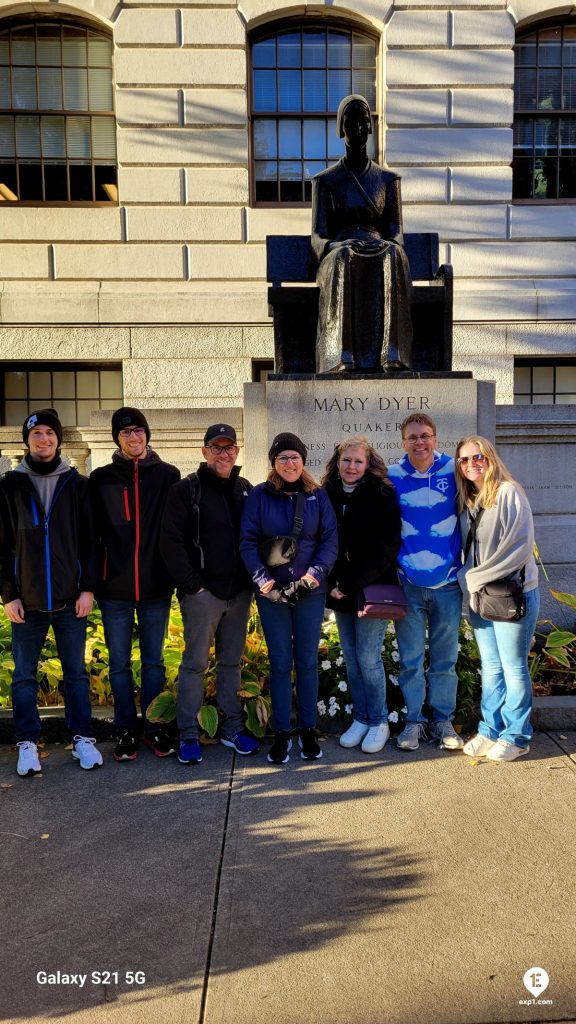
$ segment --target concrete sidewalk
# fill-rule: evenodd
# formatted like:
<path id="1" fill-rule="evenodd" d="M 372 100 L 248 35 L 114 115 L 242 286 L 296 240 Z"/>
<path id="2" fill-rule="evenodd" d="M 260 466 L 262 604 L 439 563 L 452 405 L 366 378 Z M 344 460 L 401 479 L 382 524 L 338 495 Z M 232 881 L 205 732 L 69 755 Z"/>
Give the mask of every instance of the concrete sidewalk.
<path id="1" fill-rule="evenodd" d="M 444 1024 L 576 1020 L 576 875 L 572 842 L 576 817 L 576 733 L 537 733 L 530 756 L 507 766 L 480 762 L 424 744 L 416 753 L 400 752 L 391 741 L 379 756 L 341 749 L 332 737 L 323 744 L 323 760 L 305 764 L 294 751 L 286 768 L 268 765 L 262 753 L 245 759 L 220 746 L 207 747 L 201 766 L 181 766 L 174 757 L 160 761 L 143 748 L 136 763 L 114 764 L 111 744 L 104 744 L 105 768 L 84 773 L 61 745 L 49 746 L 42 779 L 18 779 L 15 750 L 0 746 L 0 834 L 3 923 L 0 987 L 0 1020 L 92 1024 Z M 551 985 L 534 998 L 553 1002 L 532 1005 L 522 977 L 532 966 L 547 970 Z M 87 975 L 82 988 L 63 975 Z M 41 984 L 42 972 L 58 983 Z"/>

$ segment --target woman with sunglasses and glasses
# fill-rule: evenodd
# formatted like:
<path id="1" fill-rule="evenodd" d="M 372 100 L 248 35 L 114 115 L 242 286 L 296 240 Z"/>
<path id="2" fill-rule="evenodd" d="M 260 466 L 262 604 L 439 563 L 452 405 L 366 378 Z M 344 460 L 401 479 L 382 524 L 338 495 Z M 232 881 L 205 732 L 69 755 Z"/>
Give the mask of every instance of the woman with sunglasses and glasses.
<path id="1" fill-rule="evenodd" d="M 465 564 L 459 574 L 459 580 L 470 605 L 470 616 L 481 658 L 482 682 L 481 711 L 482 717 L 477 735 L 464 746 L 464 754 L 484 757 L 492 761 L 511 761 L 527 753 L 532 733 L 530 718 L 532 703 L 532 685 L 527 661 L 539 609 L 538 572 L 534 556 L 534 534 L 532 513 L 524 491 L 511 476 L 490 441 L 480 436 L 468 436 L 457 445 L 456 472 L 463 544 L 475 519 L 481 513 Z M 506 577 L 519 576 L 524 572 L 525 614 L 517 621 L 500 622 L 482 618 L 477 611 L 477 592 L 487 584 Z"/>
<path id="2" fill-rule="evenodd" d="M 318 760 L 323 754 L 315 738 L 318 686 L 318 646 L 325 602 L 327 576 L 336 558 L 338 547 L 336 518 L 327 495 L 305 468 L 307 448 L 296 434 L 282 432 L 274 438 L 269 453 L 272 468 L 266 481 L 253 489 L 246 502 L 241 529 L 240 551 L 254 582 L 257 604 L 269 652 L 270 670 L 270 688 L 275 730 L 275 738 L 267 759 L 274 764 L 287 764 L 291 747 L 292 667 L 295 666 L 300 750 L 303 760 Z M 278 561 L 269 548 L 283 547 L 285 561 Z M 298 534 L 290 545 L 292 533 Z"/>

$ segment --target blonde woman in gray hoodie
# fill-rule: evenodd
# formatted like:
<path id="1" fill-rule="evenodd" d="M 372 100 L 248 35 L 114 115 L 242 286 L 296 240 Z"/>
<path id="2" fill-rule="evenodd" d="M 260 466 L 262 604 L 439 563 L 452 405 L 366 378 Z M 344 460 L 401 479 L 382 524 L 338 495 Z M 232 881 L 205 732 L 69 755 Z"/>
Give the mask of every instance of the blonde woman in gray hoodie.
<path id="1" fill-rule="evenodd" d="M 532 513 L 524 490 L 511 476 L 490 441 L 480 436 L 469 436 L 457 443 L 456 470 L 462 538 L 465 546 L 471 524 L 482 510 L 482 515 L 465 564 L 459 573 L 459 581 L 469 604 L 469 615 L 480 653 L 482 677 L 481 720 L 477 735 L 464 746 L 464 754 L 485 757 L 492 761 L 511 761 L 528 752 L 532 731 L 530 723 L 532 691 L 528 657 L 539 609 L 538 572 L 534 556 L 534 535 Z M 520 576 L 522 569 L 524 573 L 525 614 L 517 621 L 493 621 L 482 618 L 477 611 L 477 592 L 488 583 L 510 576 Z"/>

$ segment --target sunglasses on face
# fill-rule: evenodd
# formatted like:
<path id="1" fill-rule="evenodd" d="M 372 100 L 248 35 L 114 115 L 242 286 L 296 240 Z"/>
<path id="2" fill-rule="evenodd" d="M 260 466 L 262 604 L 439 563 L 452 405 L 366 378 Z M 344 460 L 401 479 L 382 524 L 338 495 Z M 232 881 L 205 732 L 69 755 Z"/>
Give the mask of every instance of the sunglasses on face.
<path id="1" fill-rule="evenodd" d="M 473 464 L 481 464 L 487 461 L 485 456 L 481 453 L 477 453 L 470 456 L 460 457 L 456 459 L 457 464 L 461 466 L 466 466 L 469 462 Z"/>

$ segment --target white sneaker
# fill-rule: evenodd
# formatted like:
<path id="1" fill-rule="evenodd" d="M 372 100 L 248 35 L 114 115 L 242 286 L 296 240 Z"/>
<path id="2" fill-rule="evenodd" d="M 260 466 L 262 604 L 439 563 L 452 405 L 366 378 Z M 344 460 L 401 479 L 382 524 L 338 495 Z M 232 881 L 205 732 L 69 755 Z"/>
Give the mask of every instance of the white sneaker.
<path id="1" fill-rule="evenodd" d="M 72 757 L 80 761 L 80 767 L 84 769 L 89 770 L 102 765 L 103 759 L 101 752 L 95 747 L 95 738 L 84 737 L 79 735 L 73 737 L 74 746 L 72 752 Z"/>
<path id="2" fill-rule="evenodd" d="M 507 762 L 512 761 L 519 757 L 528 753 L 530 749 L 529 745 L 525 747 L 519 747 L 505 740 L 498 740 L 486 754 L 486 759 L 498 762 Z"/>
<path id="3" fill-rule="evenodd" d="M 366 753 L 376 753 L 383 749 L 390 736 L 390 732 L 387 722 L 374 727 L 370 727 L 361 746 L 362 751 Z"/>
<path id="4" fill-rule="evenodd" d="M 494 741 L 479 733 L 475 737 L 466 742 L 463 748 L 463 753 L 468 756 L 478 757 L 485 756 L 490 749 L 494 746 L 496 741 Z"/>
<path id="5" fill-rule="evenodd" d="M 431 724 L 429 728 L 429 732 L 431 737 L 439 741 L 441 749 L 456 750 L 464 748 L 464 741 L 456 732 L 451 722 L 447 720 L 444 721 L 437 721 Z"/>
<path id="6" fill-rule="evenodd" d="M 36 743 L 29 741 L 21 741 L 17 743 L 19 750 L 17 769 L 18 775 L 24 777 L 30 775 L 36 775 L 42 773 L 42 767 L 39 758 Z"/>
<path id="7" fill-rule="evenodd" d="M 350 726 L 341 736 L 339 742 L 342 747 L 351 748 L 358 746 L 369 731 L 369 726 L 354 719 Z"/>

